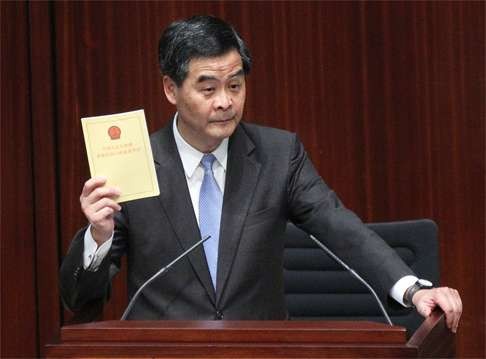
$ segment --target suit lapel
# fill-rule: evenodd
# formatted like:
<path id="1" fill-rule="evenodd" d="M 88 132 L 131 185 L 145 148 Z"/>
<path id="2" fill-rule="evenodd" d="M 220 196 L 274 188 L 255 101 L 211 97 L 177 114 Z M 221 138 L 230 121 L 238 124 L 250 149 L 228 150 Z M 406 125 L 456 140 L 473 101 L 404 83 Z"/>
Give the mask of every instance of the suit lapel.
<path id="1" fill-rule="evenodd" d="M 200 233 L 194 213 L 182 163 L 174 140 L 171 121 L 168 125 L 152 137 L 152 147 L 153 151 L 160 191 L 160 198 L 162 205 L 166 212 L 180 245 L 186 250 L 200 239 Z M 199 246 L 188 257 L 188 258 L 196 274 L 203 285 L 214 304 L 215 302 L 215 292 L 211 280 L 203 246 Z"/>
<path id="2" fill-rule="evenodd" d="M 220 234 L 220 239 L 218 261 L 217 292 L 216 299 L 218 304 L 226 285 L 237 250 L 241 235 L 242 230 L 250 205 L 258 178 L 261 165 L 255 160 L 251 154 L 254 149 L 253 143 L 247 135 L 240 124 L 230 139 L 229 145 L 228 162 L 224 195 Z"/>

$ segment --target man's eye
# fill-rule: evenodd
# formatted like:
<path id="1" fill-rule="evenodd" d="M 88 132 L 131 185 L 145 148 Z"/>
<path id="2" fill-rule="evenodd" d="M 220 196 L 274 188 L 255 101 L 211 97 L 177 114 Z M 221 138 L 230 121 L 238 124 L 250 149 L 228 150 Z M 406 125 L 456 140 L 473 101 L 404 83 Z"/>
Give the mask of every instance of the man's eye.
<path id="1" fill-rule="evenodd" d="M 202 89 L 203 92 L 207 94 L 211 93 L 215 90 L 214 89 L 213 87 L 206 87 Z"/>
<path id="2" fill-rule="evenodd" d="M 241 88 L 241 84 L 237 83 L 238 84 L 234 84 L 230 85 L 230 89 L 233 90 L 239 90 Z"/>

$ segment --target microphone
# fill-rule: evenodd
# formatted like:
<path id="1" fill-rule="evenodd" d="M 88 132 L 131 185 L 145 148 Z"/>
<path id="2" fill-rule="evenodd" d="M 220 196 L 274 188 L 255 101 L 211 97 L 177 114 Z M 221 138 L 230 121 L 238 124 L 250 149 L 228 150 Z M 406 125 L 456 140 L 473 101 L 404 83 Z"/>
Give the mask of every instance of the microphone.
<path id="1" fill-rule="evenodd" d="M 180 260 L 186 256 L 191 252 L 197 247 L 199 246 L 212 236 L 209 235 L 202 239 L 197 242 L 167 265 L 161 269 L 146 281 L 139 288 L 134 295 L 130 301 L 122 316 L 120 320 L 126 320 L 126 318 L 131 311 L 134 304 L 137 299 L 142 292 L 144 288 L 150 284 L 154 280 L 168 270 Z"/>
<path id="2" fill-rule="evenodd" d="M 337 256 L 328 248 L 322 243 L 318 240 L 312 235 L 308 236 L 324 251 L 333 259 L 350 273 L 363 284 L 365 285 L 374 297 L 379 306 L 382 313 L 385 318 L 390 326 L 394 326 L 391 320 L 379 298 L 376 293 L 370 285 L 359 275 L 343 261 Z"/>

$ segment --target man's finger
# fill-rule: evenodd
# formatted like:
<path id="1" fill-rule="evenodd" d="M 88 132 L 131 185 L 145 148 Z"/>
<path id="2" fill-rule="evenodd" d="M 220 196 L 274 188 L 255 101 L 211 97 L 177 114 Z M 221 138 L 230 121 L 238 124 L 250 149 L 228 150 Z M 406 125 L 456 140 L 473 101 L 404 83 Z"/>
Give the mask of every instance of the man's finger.
<path id="1" fill-rule="evenodd" d="M 424 302 L 420 302 L 417 307 L 416 306 L 418 312 L 424 317 L 427 317 L 431 315 L 432 309 L 428 304 Z"/>
<path id="2" fill-rule="evenodd" d="M 113 199 L 115 199 L 120 196 L 120 191 L 117 189 L 113 187 L 96 187 L 85 199 L 85 201 L 89 204 L 93 204 L 103 198 L 106 197 Z"/>
<path id="3" fill-rule="evenodd" d="M 445 313 L 446 317 L 446 321 L 447 327 L 451 329 L 454 333 L 456 331 L 458 326 L 460 315 L 462 311 L 462 305 L 459 305 L 460 301 L 459 296 L 454 290 L 446 287 L 442 288 L 437 288 L 435 292 L 436 296 L 435 300 L 440 307 Z"/>
<path id="4" fill-rule="evenodd" d="M 456 332 L 459 324 L 460 319 L 462 312 L 462 302 L 459 294 L 457 290 L 453 289 L 450 289 L 450 295 L 454 304 L 455 318 L 452 329 L 454 333 Z"/>
<path id="5" fill-rule="evenodd" d="M 97 177 L 93 177 L 86 181 L 84 185 L 82 190 L 81 197 L 88 197 L 91 192 L 97 187 L 103 186 L 106 182 L 107 178 L 99 176 Z"/>
<path id="6" fill-rule="evenodd" d="M 93 214 L 91 217 L 93 224 L 99 224 L 103 221 L 111 217 L 115 212 L 114 208 L 108 207 L 103 207 L 103 208 Z"/>
<path id="7" fill-rule="evenodd" d="M 117 202 L 112 199 L 107 197 L 104 197 L 92 204 L 91 209 L 93 212 L 97 212 L 104 207 L 109 207 L 113 209 L 115 211 L 120 211 L 121 207 Z"/>

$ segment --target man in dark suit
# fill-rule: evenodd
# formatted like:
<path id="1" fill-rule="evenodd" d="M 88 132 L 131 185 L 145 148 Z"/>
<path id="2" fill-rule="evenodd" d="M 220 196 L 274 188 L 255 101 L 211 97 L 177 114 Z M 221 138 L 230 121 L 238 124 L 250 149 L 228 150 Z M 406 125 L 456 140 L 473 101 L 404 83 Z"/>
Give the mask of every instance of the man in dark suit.
<path id="1" fill-rule="evenodd" d="M 424 316 L 438 304 L 446 311 L 449 328 L 455 331 L 462 311 L 461 301 L 457 291 L 449 288 L 422 288 L 423 284 L 390 248 L 341 203 L 316 172 L 295 134 L 241 122 L 245 100 L 245 76 L 251 69 L 250 53 L 232 26 L 215 17 L 199 16 L 171 24 L 161 36 L 159 52 L 165 96 L 178 109 L 173 121 L 150 137 L 161 196 L 127 202 L 120 206 L 116 201 L 119 190 L 103 186 L 107 180 L 94 177 L 85 183 L 80 199 L 82 210 L 91 224 L 76 235 L 61 268 L 61 293 L 67 306 L 75 310 L 90 300 L 106 300 L 112 276 L 119 270 L 121 256 L 126 254 L 128 259 L 128 287 L 130 296 L 161 267 L 204 236 L 211 235 L 210 240 L 145 289 L 133 308 L 130 319 L 281 319 L 287 318 L 283 284 L 283 236 L 288 220 L 324 242 L 371 283 L 383 299 L 391 296 L 404 305 L 415 305 Z M 326 238 L 342 238 L 331 242 Z"/>

